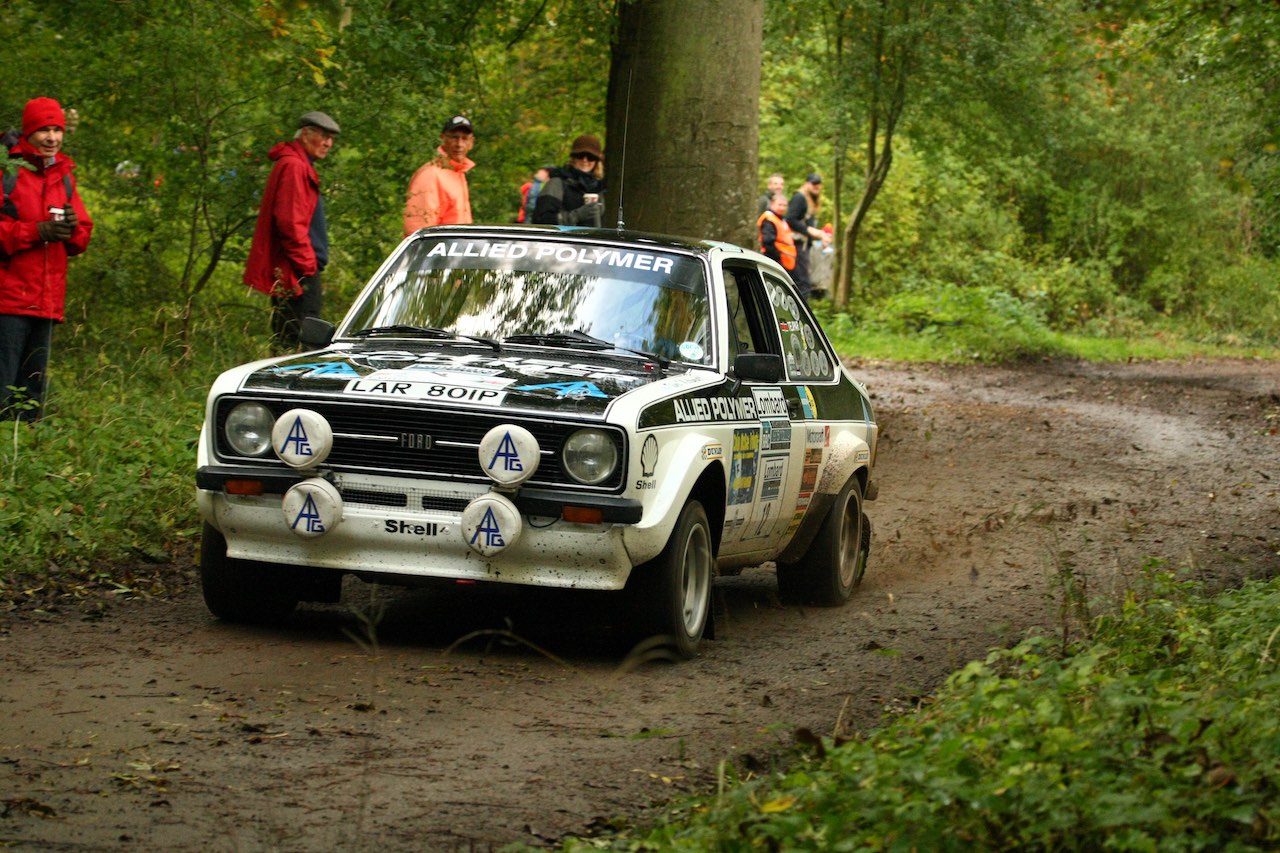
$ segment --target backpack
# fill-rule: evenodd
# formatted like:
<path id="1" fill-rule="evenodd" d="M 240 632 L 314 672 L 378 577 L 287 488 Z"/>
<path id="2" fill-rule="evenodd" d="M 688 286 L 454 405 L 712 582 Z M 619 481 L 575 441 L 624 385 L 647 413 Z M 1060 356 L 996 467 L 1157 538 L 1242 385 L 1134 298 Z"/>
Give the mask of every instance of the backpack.
<path id="1" fill-rule="evenodd" d="M 18 179 L 18 172 L 9 173 L 5 171 L 2 179 L 0 198 L 0 215 L 14 219 L 18 218 L 17 211 L 10 198 Z M 18 143 L 21 134 L 15 129 L 10 127 L 0 138 L 0 145 L 7 149 L 11 148 Z M 73 194 L 73 185 L 70 173 L 63 176 L 68 207 L 72 204 Z"/>
<path id="2" fill-rule="evenodd" d="M 10 198 L 18 179 L 18 172 L 4 173 L 2 184 L 2 193 L 0 193 L 0 216 L 5 216 L 12 219 L 18 219 L 16 207 L 12 202 Z M 68 205 L 72 204 L 73 192 L 73 185 L 71 176 L 68 172 L 63 179 Z"/>

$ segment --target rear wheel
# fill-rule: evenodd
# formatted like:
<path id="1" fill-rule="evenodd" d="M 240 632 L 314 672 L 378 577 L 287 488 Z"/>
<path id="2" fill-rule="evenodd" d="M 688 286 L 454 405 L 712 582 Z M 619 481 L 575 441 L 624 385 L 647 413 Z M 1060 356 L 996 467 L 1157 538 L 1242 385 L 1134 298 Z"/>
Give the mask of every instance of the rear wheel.
<path id="1" fill-rule="evenodd" d="M 292 614 L 299 600 L 299 586 L 293 568 L 227 557 L 227 541 L 218 530 L 206 522 L 203 527 L 200 563 L 200 573 L 204 600 L 210 612 L 224 621 L 264 625 L 282 623 Z"/>
<path id="2" fill-rule="evenodd" d="M 631 604 L 633 608 L 633 622 L 641 639 L 652 638 L 673 649 L 680 657 L 689 658 L 695 654 L 707 628 L 711 608 L 714 555 L 710 525 L 702 505 L 691 499 L 684 507 L 664 550 L 654 559 L 634 569 L 631 582 Z"/>
<path id="3" fill-rule="evenodd" d="M 845 485 L 830 509 L 807 553 L 796 562 L 776 564 L 780 597 L 784 602 L 834 606 L 843 604 L 863 578 L 870 545 L 870 525 L 864 514 L 861 486 L 856 478 Z"/>

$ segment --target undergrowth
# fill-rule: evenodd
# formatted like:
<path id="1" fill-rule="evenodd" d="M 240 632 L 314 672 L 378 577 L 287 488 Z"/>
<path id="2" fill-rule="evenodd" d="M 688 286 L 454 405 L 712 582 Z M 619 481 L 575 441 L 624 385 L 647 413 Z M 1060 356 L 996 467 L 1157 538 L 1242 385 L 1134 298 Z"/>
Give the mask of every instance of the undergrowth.
<path id="1" fill-rule="evenodd" d="M 857 741 L 825 744 L 784 774 L 729 782 L 717 796 L 681 804 L 652 830 L 564 843 L 567 851 L 926 850 L 1274 850 L 1280 843 L 1280 628 L 1280 580 L 1253 582 L 1210 598 L 1197 582 L 1182 580 L 1155 564 L 1147 569 L 1142 591 L 1131 593 L 1115 614 L 1096 619 L 1091 636 L 1063 655 L 1059 639 L 1033 638 L 956 672 L 931 702 Z"/>
<path id="2" fill-rule="evenodd" d="M 39 606 L 53 598 L 86 596 L 104 587 L 125 593 L 162 592 L 157 574 L 138 567 L 162 566 L 197 537 L 198 521 L 194 498 L 195 448 L 209 384 L 221 368 L 255 355 L 253 342 L 241 336 L 229 346 L 222 337 L 202 339 L 196 349 L 155 343 L 147 332 L 132 332 L 104 340 L 93 339 L 68 324 L 55 334 L 50 388 L 45 416 L 35 423 L 0 422 L 0 601 Z"/>

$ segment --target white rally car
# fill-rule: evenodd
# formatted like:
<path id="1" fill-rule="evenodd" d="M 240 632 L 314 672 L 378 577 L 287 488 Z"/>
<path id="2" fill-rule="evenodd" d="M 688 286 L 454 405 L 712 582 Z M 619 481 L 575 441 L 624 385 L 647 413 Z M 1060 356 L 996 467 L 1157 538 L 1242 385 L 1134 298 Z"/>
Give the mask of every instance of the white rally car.
<path id="1" fill-rule="evenodd" d="M 211 388 L 199 449 L 197 488 L 204 529 L 200 568 L 205 601 L 215 616 L 232 621 L 265 622 L 283 619 L 303 600 L 337 601 L 343 574 L 392 585 L 448 580 L 616 591 L 627 630 L 637 639 L 658 635 L 687 657 L 713 629 L 713 577 L 775 560 L 782 599 L 828 605 L 842 604 L 862 578 L 872 533 L 862 503 L 873 498 L 877 427 L 865 388 L 849 375 L 783 269 L 759 254 L 731 245 L 604 230 L 470 226 L 426 229 L 406 239 L 379 269 L 339 326 L 309 320 L 303 337 L 318 350 L 239 366 L 221 375 Z"/>

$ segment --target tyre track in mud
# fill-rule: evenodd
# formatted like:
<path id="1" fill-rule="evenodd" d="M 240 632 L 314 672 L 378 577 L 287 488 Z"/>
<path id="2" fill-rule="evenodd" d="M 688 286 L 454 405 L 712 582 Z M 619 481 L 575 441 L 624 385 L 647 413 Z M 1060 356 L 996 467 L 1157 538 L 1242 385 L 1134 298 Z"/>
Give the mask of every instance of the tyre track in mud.
<path id="1" fill-rule="evenodd" d="M 1148 558 L 1160 558 L 1216 583 L 1280 569 L 1279 367 L 1271 362 L 1210 361 L 1104 366 L 1053 362 L 996 368 L 858 364 L 853 371 L 870 387 L 882 426 L 877 501 L 867 506 L 876 532 L 866 580 L 847 607 L 831 610 L 781 606 L 770 565 L 719 581 L 730 629 L 693 662 L 620 667 L 596 596 L 463 590 L 406 592 L 350 584 L 342 606 L 309 608 L 280 631 L 221 625 L 207 614 L 194 587 L 168 601 L 119 602 L 90 622 L 75 611 L 3 615 L 0 655 L 9 674 L 0 693 L 0 841 L 22 850 L 173 850 L 487 850 L 515 840 L 537 845 L 623 819 L 638 820 L 676 795 L 713 786 L 723 769 L 758 773 L 783 760 L 800 727 L 824 735 L 867 730 L 888 710 L 908 710 L 958 666 L 1037 627 L 1060 636 L 1134 582 Z"/>

